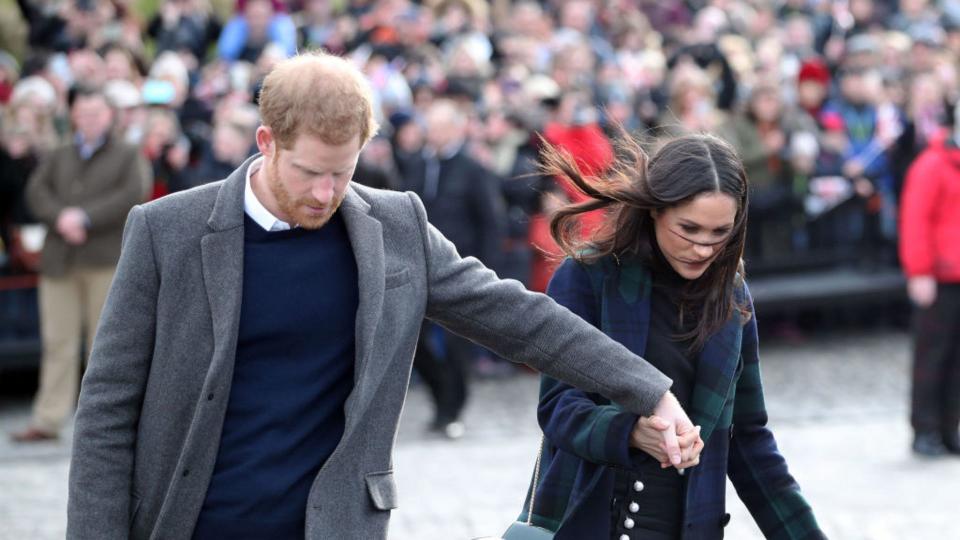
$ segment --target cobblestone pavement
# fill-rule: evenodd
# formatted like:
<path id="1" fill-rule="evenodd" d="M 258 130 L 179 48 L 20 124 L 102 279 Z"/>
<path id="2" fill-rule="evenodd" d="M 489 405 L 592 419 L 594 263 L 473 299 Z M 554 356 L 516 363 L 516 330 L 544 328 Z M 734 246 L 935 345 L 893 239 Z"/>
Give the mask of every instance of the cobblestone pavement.
<path id="1" fill-rule="evenodd" d="M 907 396 L 909 385 L 909 339 L 902 331 L 878 332 L 868 335 L 823 338 L 800 344 L 773 343 L 763 349 L 763 374 L 771 424 L 782 450 L 829 538 L 849 540 L 960 540 L 960 527 L 955 517 L 960 506 L 960 459 L 920 460 L 908 451 Z M 431 405 L 422 387 L 413 387 L 404 411 L 395 457 L 401 507 L 394 513 L 389 538 L 395 540 L 467 539 L 500 533 L 518 513 L 534 461 L 539 435 L 534 416 L 537 385 L 535 376 L 520 374 L 509 378 L 476 382 L 466 416 L 467 436 L 453 443 L 424 433 Z M 0 442 L 0 540 L 63 538 L 68 447 L 62 442 L 27 448 L 12 447 L 4 437 Z M 727 529 L 727 538 L 748 540 L 763 538 L 731 488 L 727 503 L 733 518 Z M 25 423 L 29 407 L 25 399 L 0 401 L 0 428 L 4 433 Z"/>

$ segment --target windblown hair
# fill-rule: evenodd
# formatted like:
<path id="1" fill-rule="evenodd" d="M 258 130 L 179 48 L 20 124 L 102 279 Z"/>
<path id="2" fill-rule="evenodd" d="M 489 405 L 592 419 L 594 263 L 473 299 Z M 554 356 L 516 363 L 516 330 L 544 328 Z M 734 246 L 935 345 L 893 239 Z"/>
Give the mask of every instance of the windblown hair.
<path id="1" fill-rule="evenodd" d="M 680 313 L 694 313 L 698 320 L 694 329 L 677 337 L 683 340 L 692 340 L 691 349 L 700 350 L 708 338 L 730 319 L 736 308 L 748 321 L 750 308 L 736 299 L 735 293 L 743 279 L 742 256 L 745 238 L 748 200 L 747 178 L 742 164 L 734 149 L 722 139 L 704 134 L 686 135 L 664 142 L 649 160 L 642 146 L 621 128 L 616 145 L 620 158 L 604 176 L 586 179 L 574 159 L 567 153 L 546 143 L 541 156 L 541 167 L 544 174 L 569 179 L 573 186 L 591 199 L 559 209 L 551 220 L 552 236 L 565 254 L 588 265 L 611 256 L 617 261 L 634 258 L 651 268 L 658 254 L 652 212 L 681 205 L 704 193 L 725 193 L 737 202 L 736 216 L 729 240 L 721 247 L 721 251 L 703 275 L 685 284 L 681 297 Z M 602 226 L 589 239 L 581 240 L 578 222 L 581 215 L 594 210 L 604 210 L 605 216 Z"/>
<path id="2" fill-rule="evenodd" d="M 265 78 L 260 95 L 259 107 L 263 125 L 270 128 L 280 148 L 290 149 L 299 134 L 308 133 L 331 145 L 345 144 L 358 135 L 361 147 L 376 135 L 379 127 L 374 115 L 372 91 L 363 74 L 345 59 L 318 51 L 301 54 L 278 63 Z"/>

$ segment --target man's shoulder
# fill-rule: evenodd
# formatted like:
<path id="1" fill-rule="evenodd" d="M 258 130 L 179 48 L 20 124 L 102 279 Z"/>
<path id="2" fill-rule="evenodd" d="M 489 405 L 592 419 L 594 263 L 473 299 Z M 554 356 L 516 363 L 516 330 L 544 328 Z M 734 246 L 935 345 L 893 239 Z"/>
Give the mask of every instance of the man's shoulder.
<path id="1" fill-rule="evenodd" d="M 221 180 L 178 192 L 170 194 L 142 205 L 143 209 L 150 218 L 167 219 L 174 219 L 178 221 L 193 221 L 193 217 L 204 223 L 208 220 L 214 204 L 224 181 Z"/>
<path id="2" fill-rule="evenodd" d="M 142 150 L 136 145 L 128 142 L 122 139 L 116 138 L 115 136 L 108 139 L 106 144 L 105 149 L 119 153 L 128 154 L 139 154 Z"/>
<path id="3" fill-rule="evenodd" d="M 417 196 L 411 193 L 370 187 L 355 183 L 350 183 L 351 188 L 359 198 L 370 207 L 371 214 L 379 218 L 389 218 L 394 217 L 398 219 L 411 216 L 412 198 Z"/>

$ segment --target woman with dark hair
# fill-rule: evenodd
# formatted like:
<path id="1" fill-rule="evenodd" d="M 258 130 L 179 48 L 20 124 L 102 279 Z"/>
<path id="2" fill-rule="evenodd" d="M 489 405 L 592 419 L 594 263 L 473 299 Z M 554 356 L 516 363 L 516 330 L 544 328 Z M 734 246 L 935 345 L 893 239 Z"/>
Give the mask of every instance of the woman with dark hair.
<path id="1" fill-rule="evenodd" d="M 710 135 L 688 135 L 666 142 L 649 160 L 640 146 L 626 135 L 619 143 L 623 157 L 604 178 L 586 179 L 569 156 L 550 146 L 544 151 L 544 173 L 568 177 L 589 199 L 556 212 L 551 233 L 568 257 L 555 273 L 547 292 L 551 297 L 666 373 L 674 381 L 671 389 L 698 426 L 680 438 L 700 436 L 704 445 L 698 460 L 684 455 L 682 463 L 672 468 L 659 441 L 667 423 L 655 416 L 639 417 L 598 396 L 543 376 L 538 416 L 544 435 L 538 466 L 521 520 L 556 532 L 555 539 L 720 539 L 729 517 L 724 510 L 727 474 L 767 538 L 824 538 L 768 428 L 759 369 L 757 328 L 742 266 L 748 199 L 747 180 L 742 163 L 729 143 Z M 605 223 L 591 238 L 582 241 L 576 231 L 579 214 L 594 210 L 605 210 Z"/>

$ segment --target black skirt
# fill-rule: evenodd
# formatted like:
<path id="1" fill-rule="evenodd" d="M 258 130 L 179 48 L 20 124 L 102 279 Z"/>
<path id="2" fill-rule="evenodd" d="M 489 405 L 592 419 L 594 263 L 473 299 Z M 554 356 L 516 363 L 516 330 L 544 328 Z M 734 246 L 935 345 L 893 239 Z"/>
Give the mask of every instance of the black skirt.
<path id="1" fill-rule="evenodd" d="M 644 465 L 637 471 L 617 469 L 611 506 L 611 540 L 671 540 L 679 538 L 682 524 L 686 479 L 673 468 L 661 469 L 659 464 L 651 458 L 644 461 Z"/>

